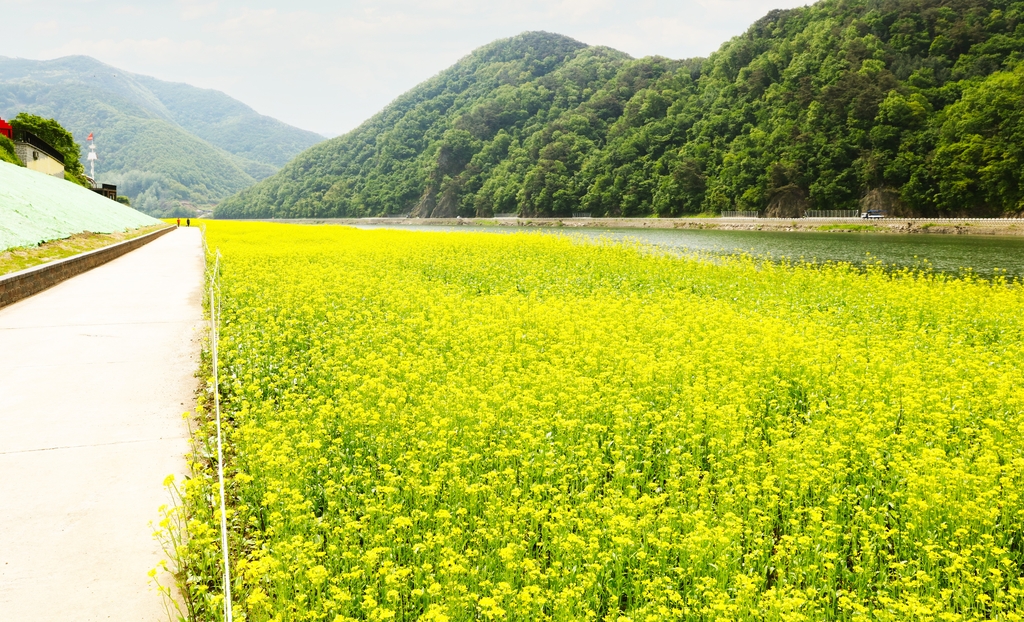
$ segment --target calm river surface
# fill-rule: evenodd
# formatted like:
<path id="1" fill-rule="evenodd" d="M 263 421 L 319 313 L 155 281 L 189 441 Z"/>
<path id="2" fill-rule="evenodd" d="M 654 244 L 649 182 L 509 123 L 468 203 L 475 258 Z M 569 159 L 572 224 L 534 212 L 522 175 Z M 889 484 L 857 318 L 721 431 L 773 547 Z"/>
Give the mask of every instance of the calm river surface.
<path id="1" fill-rule="evenodd" d="M 727 254 L 741 252 L 778 259 L 849 262 L 857 265 L 880 262 L 887 266 L 916 267 L 929 265 L 933 270 L 955 274 L 969 268 L 982 276 L 993 276 L 994 269 L 1005 270 L 1007 276 L 1024 278 L 1024 237 L 970 236 L 916 234 L 912 235 L 861 233 L 818 233 L 796 232 L 646 229 L 550 228 L 471 226 L 388 225 L 388 228 L 423 231 L 510 233 L 537 232 L 587 238 L 607 238 L 637 241 L 666 248 Z M 359 228 L 380 228 L 374 224 Z"/>

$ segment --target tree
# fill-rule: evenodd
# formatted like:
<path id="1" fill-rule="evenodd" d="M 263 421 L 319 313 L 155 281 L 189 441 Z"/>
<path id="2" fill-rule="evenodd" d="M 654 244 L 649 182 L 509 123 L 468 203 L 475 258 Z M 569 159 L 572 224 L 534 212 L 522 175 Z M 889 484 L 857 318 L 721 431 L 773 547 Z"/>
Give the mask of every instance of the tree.
<path id="1" fill-rule="evenodd" d="M 487 215 L 514 211 L 529 217 L 588 211 L 595 216 L 669 216 L 736 209 L 778 212 L 783 203 L 803 209 L 856 209 L 874 196 L 885 195 L 894 213 L 908 216 L 1013 214 L 1024 210 L 1024 64 L 1024 3 L 1001 0 L 843 0 L 772 12 L 706 59 L 675 61 L 657 57 L 636 59 L 546 33 L 529 33 L 485 47 L 406 94 L 355 131 L 302 154 L 279 174 L 218 205 L 217 216 L 288 216 L 300 205 L 324 211 L 319 215 L 375 215 L 413 211 L 413 215 Z"/>
<path id="2" fill-rule="evenodd" d="M 49 119 L 23 112 L 10 121 L 13 128 L 30 132 L 38 137 L 53 147 L 64 156 L 65 173 L 77 179 L 82 183 L 87 183 L 83 166 L 80 159 L 81 148 L 75 141 L 71 133 L 66 130 L 60 123 L 53 119 Z"/>
<path id="3" fill-rule="evenodd" d="M 9 139 L 6 136 L 0 135 L 0 161 L 6 162 L 20 166 L 25 166 L 16 153 L 14 143 Z"/>

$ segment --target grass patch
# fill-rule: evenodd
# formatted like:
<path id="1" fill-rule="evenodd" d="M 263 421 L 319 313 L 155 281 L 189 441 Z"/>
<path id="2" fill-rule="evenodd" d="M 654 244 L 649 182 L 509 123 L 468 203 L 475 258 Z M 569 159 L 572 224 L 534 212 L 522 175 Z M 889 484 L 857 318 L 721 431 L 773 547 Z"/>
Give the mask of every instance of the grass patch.
<path id="1" fill-rule="evenodd" d="M 0 275 L 5 275 L 39 265 L 83 253 L 146 234 L 164 227 L 160 224 L 126 231 L 103 234 L 88 232 L 77 233 L 67 238 L 42 243 L 36 246 L 11 248 L 0 252 Z"/>

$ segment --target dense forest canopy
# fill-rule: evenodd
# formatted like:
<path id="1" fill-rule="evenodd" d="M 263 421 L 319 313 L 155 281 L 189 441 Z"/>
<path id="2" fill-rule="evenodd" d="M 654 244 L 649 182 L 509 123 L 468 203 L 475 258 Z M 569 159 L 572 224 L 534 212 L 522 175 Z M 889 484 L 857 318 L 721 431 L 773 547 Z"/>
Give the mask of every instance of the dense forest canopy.
<path id="1" fill-rule="evenodd" d="M 738 209 L 790 217 L 811 209 L 881 208 L 893 215 L 1009 215 L 1024 211 L 1024 2 L 973 0 L 825 0 L 807 8 L 773 11 L 707 58 L 679 61 L 656 57 L 636 59 L 607 48 L 591 47 L 555 34 L 534 32 L 490 44 L 404 95 L 353 132 L 307 150 L 273 176 L 220 204 L 218 217 L 312 217 L 411 214 L 415 216 L 482 216 L 514 212 L 526 216 L 560 216 L 583 210 L 595 216 L 678 216 Z"/>

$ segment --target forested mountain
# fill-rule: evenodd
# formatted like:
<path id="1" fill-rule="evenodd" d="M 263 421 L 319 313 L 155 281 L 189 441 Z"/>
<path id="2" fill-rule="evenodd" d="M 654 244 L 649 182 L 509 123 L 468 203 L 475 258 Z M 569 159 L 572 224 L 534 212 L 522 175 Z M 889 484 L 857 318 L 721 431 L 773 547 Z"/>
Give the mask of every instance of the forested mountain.
<path id="1" fill-rule="evenodd" d="M 324 138 L 261 115 L 239 101 L 219 92 L 128 73 L 82 55 L 47 61 L 38 61 L 0 57 L 0 115 L 9 118 L 22 111 L 56 119 L 73 133 L 85 156 L 86 136 L 93 131 L 98 150 L 97 176 L 104 182 L 118 184 L 120 193 L 130 197 L 134 207 L 153 214 L 187 213 L 188 206 L 209 206 L 275 172 L 285 161 Z"/>
<path id="2" fill-rule="evenodd" d="M 271 177 L 218 205 L 217 216 L 355 216 L 411 213 L 422 216 L 485 215 L 508 211 L 530 216 L 588 211 L 595 215 L 672 216 L 743 208 L 791 217 L 807 209 L 883 207 L 895 215 L 1000 215 L 1024 211 L 1024 3 L 978 0 L 826 0 L 809 7 L 772 12 L 706 59 L 675 61 L 657 57 L 638 59 L 548 33 L 528 33 L 486 46 L 405 95 L 351 133 L 310 148 Z"/>

